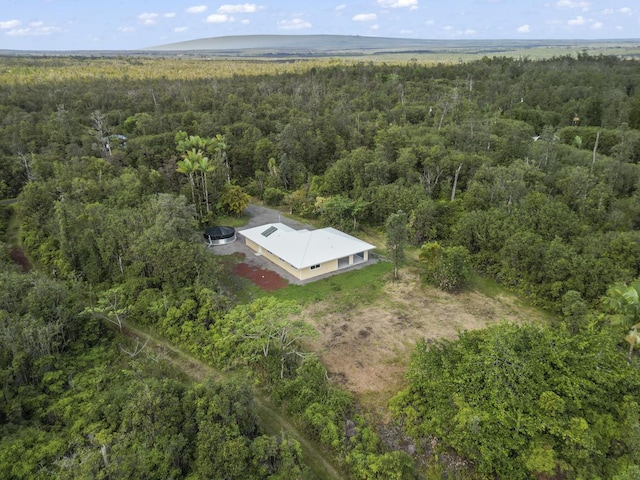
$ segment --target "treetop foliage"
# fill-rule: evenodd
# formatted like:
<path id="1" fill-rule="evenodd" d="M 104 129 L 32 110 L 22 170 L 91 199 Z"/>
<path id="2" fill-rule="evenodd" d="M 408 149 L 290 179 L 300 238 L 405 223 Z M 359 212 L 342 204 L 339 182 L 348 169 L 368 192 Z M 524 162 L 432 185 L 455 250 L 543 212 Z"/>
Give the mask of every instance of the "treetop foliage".
<path id="1" fill-rule="evenodd" d="M 640 83 L 637 60 L 579 55 L 536 61 L 496 57 L 458 64 L 424 64 L 189 61 L 174 59 L 0 58 L 0 195 L 17 199 L 18 237 L 36 270 L 26 275 L 7 268 L 0 276 L 0 372 L 2 376 L 0 464 L 11 466 L 11 476 L 114 477 L 127 470 L 142 478 L 151 470 L 166 478 L 222 472 L 229 478 L 285 478 L 303 473 L 299 447 L 289 437 L 263 437 L 250 414 L 250 393 L 240 386 L 190 386 L 161 374 L 144 376 L 157 362 L 123 354 L 100 318 L 135 322 L 157 331 L 192 354 L 227 370 L 250 365 L 255 378 L 316 438 L 341 457 L 356 479 L 412 475 L 411 461 L 399 452 L 387 452 L 364 422 L 355 422 L 353 398 L 328 384 L 323 365 L 301 349 L 302 339 L 313 333 L 292 304 L 266 299 L 240 306 L 222 264 L 206 251 L 199 230 L 222 213 L 240 213 L 250 196 L 344 230 L 382 226 L 401 210 L 406 229 L 399 238 L 425 249 L 431 280 L 455 290 L 472 269 L 565 316 L 552 326 L 501 325 L 477 332 L 462 332 L 458 341 L 419 344 L 409 374 L 409 386 L 395 399 L 395 413 L 418 443 L 429 437 L 471 460 L 480 475 L 502 477 L 631 478 L 638 464 L 638 428 L 637 319 L 629 289 L 640 276 Z M 608 326 L 595 312 L 603 296 L 611 299 L 606 313 L 626 319 L 623 327 Z M 17 449 L 26 454 L 19 465 L 12 460 Z"/>
<path id="2" fill-rule="evenodd" d="M 445 448 L 452 448 L 475 462 L 480 473 L 498 478 L 524 479 L 543 475 L 550 476 L 563 475 L 569 478 L 611 478 L 630 464 L 638 463 L 638 400 L 640 393 L 640 375 L 636 366 L 629 366 L 617 346 L 616 338 L 604 329 L 592 329 L 572 336 L 557 330 L 535 326 L 504 324 L 480 331 L 462 332 L 458 340 L 433 343 L 419 342 L 409 372 L 409 386 L 394 399 L 393 404 L 407 431 L 418 438 L 435 436 Z"/>

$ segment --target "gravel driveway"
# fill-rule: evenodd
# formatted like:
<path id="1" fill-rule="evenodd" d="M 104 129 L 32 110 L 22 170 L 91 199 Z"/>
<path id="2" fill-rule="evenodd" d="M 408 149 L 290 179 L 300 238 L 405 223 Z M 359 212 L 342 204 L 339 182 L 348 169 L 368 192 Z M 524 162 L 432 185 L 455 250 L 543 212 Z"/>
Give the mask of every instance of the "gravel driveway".
<path id="1" fill-rule="evenodd" d="M 236 253 L 240 253 L 244 255 L 244 263 L 261 268 L 277 272 L 283 278 L 291 284 L 295 284 L 299 285 L 322 278 L 340 273 L 345 270 L 342 270 L 308 280 L 302 281 L 275 265 L 264 257 L 255 254 L 255 252 L 246 246 L 244 237 L 239 234 L 237 240 L 230 244 L 212 246 L 207 249 L 212 253 L 218 255 L 231 255 Z M 246 225 L 236 230 L 241 230 L 270 223 L 282 223 L 297 230 L 303 229 L 314 230 L 315 227 L 296 221 L 285 216 L 279 210 L 251 204 L 245 209 L 245 213 L 249 215 L 249 220 Z M 376 261 L 371 254 L 369 259 L 371 260 L 350 268 L 360 268 Z"/>
<path id="2" fill-rule="evenodd" d="M 284 279 L 293 284 L 302 284 L 302 282 L 284 270 L 278 267 L 264 257 L 256 255 L 254 251 L 247 247 L 243 236 L 238 235 L 237 240 L 230 244 L 212 246 L 207 248 L 211 253 L 219 255 L 231 255 L 236 253 L 240 253 L 244 255 L 244 263 L 264 269 L 275 271 Z M 307 225 L 288 218 L 283 215 L 278 210 L 257 205 L 250 204 L 243 212 L 249 215 L 249 220 L 246 225 L 236 230 L 241 230 L 265 224 L 278 222 L 289 226 L 297 230 L 305 228 L 309 230 L 314 230 L 313 226 Z"/>

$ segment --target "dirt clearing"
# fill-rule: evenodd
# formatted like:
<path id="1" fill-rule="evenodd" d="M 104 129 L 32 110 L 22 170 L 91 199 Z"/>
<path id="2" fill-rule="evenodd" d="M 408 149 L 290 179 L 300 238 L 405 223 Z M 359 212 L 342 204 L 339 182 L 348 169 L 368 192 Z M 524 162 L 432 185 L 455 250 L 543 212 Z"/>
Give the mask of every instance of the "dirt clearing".
<path id="1" fill-rule="evenodd" d="M 506 297 L 491 298 L 474 292 L 452 295 L 431 287 L 423 286 L 417 276 L 404 270 L 401 280 L 387 282 L 380 296 L 373 303 L 353 308 L 345 308 L 335 301 L 325 301 L 308 306 L 303 313 L 305 319 L 317 329 L 320 335 L 309 347 L 317 352 L 326 366 L 333 381 L 356 394 L 362 403 L 372 403 L 379 405 L 404 386 L 404 377 L 413 347 L 418 339 L 434 340 L 456 338 L 459 331 L 479 329 L 501 321 L 518 322 L 544 320 L 539 312 L 517 305 L 516 298 Z"/>
<path id="2" fill-rule="evenodd" d="M 254 265 L 250 265 L 246 263 L 240 263 L 235 265 L 234 269 L 234 273 L 248 279 L 265 291 L 271 291 L 286 287 L 288 282 L 275 272 L 271 270 L 266 270 Z"/>

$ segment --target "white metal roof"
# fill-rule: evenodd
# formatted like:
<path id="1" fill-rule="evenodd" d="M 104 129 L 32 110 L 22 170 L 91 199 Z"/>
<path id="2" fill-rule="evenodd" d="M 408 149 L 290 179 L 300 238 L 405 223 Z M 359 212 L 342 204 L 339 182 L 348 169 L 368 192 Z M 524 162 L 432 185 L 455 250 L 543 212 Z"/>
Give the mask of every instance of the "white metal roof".
<path id="1" fill-rule="evenodd" d="M 331 227 L 315 230 L 295 230 L 288 226 L 281 223 L 273 223 L 238 231 L 239 233 L 288 263 L 294 267 L 300 269 L 323 263 L 327 261 L 352 255 L 374 249 L 375 246 L 354 237 Z"/>

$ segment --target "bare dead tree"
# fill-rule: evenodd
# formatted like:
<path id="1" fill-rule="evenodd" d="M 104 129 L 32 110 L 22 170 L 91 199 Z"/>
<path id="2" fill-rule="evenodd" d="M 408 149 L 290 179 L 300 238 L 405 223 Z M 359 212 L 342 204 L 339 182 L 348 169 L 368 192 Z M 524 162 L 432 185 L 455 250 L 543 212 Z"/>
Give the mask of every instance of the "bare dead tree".
<path id="1" fill-rule="evenodd" d="M 98 110 L 96 110 L 91 113 L 92 129 L 102 153 L 104 157 L 111 157 L 112 155 L 109 134 L 109 128 L 107 122 L 106 115 Z"/>
<path id="2" fill-rule="evenodd" d="M 597 131 L 596 139 L 595 142 L 593 150 L 592 158 L 591 171 L 593 172 L 594 165 L 596 160 L 596 153 L 598 146 L 600 134 L 600 131 Z"/>
<path id="3" fill-rule="evenodd" d="M 31 167 L 31 163 L 33 160 L 33 153 L 30 154 L 31 158 L 29 160 L 28 156 L 21 152 L 18 152 L 18 156 L 19 156 L 25 169 L 25 171 L 27 179 L 27 183 L 28 183 L 34 180 L 35 178 L 32 172 Z"/>
<path id="4" fill-rule="evenodd" d="M 452 187 L 451 200 L 452 202 L 455 198 L 457 184 L 460 172 L 463 166 L 462 162 L 456 170 L 454 178 L 453 186 Z"/>
<path id="5" fill-rule="evenodd" d="M 135 341 L 135 345 L 133 349 L 129 350 L 125 349 L 120 343 L 119 346 L 120 350 L 131 357 L 135 357 L 141 353 L 147 345 L 149 342 L 149 338 L 148 336 L 144 343 L 145 344 L 141 344 L 139 337 L 136 337 Z"/>
<path id="6" fill-rule="evenodd" d="M 100 448 L 101 453 L 105 468 L 108 468 L 109 465 L 107 453 L 107 448 L 105 444 L 102 444 Z"/>
<path id="7" fill-rule="evenodd" d="M 424 188 L 428 196 L 431 197 L 433 192 L 439 181 L 442 171 L 440 165 L 434 167 L 428 166 L 424 166 L 422 172 L 420 176 L 420 182 Z"/>

